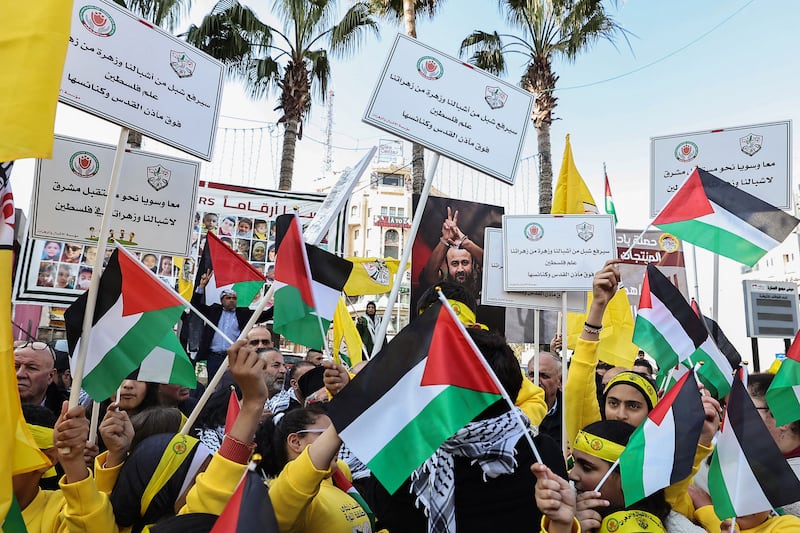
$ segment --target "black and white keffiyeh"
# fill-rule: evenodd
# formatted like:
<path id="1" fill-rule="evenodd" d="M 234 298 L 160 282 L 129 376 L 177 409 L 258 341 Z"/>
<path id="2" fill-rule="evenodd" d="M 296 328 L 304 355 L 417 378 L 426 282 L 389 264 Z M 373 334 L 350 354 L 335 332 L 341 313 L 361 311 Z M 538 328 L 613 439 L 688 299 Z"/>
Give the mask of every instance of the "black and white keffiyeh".
<path id="1" fill-rule="evenodd" d="M 291 393 L 292 389 L 282 390 L 271 398 L 266 401 L 266 407 L 274 414 L 272 415 L 285 411 L 288 407 L 292 397 Z"/>
<path id="2" fill-rule="evenodd" d="M 497 417 L 471 422 L 442 444 L 430 458 L 411 475 L 411 490 L 417 497 L 416 505 L 423 504 L 428 520 L 428 533 L 452 533 L 456 532 L 454 489 L 454 456 L 465 457 L 472 460 L 472 464 L 478 463 L 483 472 L 484 481 L 488 478 L 495 478 L 501 475 L 513 473 L 516 469 L 515 446 L 526 430 L 536 434 L 535 428 L 531 429 L 529 419 L 517 407 Z M 518 418 L 524 422 L 524 428 L 520 424 Z"/>

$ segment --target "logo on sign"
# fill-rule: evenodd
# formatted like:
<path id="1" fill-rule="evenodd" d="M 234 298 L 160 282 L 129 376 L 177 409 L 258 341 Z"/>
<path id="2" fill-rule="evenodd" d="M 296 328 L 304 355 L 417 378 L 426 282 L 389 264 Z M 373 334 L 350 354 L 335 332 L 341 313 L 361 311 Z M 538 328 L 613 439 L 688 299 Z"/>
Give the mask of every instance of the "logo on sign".
<path id="1" fill-rule="evenodd" d="M 677 160 L 681 162 L 689 162 L 696 158 L 699 151 L 698 147 L 694 142 L 686 141 L 679 144 L 676 148 L 674 153 Z"/>
<path id="2" fill-rule="evenodd" d="M 444 70 L 441 62 L 437 59 L 431 56 L 423 56 L 418 60 L 417 67 L 419 74 L 423 77 L 429 80 L 437 80 L 441 78 Z"/>
<path id="3" fill-rule="evenodd" d="M 508 99 L 508 95 L 502 91 L 499 87 L 486 86 L 485 91 L 485 100 L 491 109 L 498 109 L 503 107 Z"/>
<path id="4" fill-rule="evenodd" d="M 577 232 L 577 236 L 586 242 L 591 239 L 594 235 L 594 225 L 584 222 L 577 225 L 576 228 Z"/>
<path id="5" fill-rule="evenodd" d="M 183 52 L 172 50 L 170 52 L 170 65 L 180 78 L 192 77 L 196 64 L 196 62 L 191 59 Z"/>
<path id="6" fill-rule="evenodd" d="M 541 240 L 544 234 L 544 228 L 539 224 L 534 222 L 526 226 L 524 230 L 524 234 L 527 239 L 531 241 L 537 241 Z"/>
<path id="7" fill-rule="evenodd" d="M 756 135 L 752 133 L 739 139 L 740 147 L 742 152 L 750 156 L 752 156 L 756 153 L 762 148 L 763 136 L 761 135 Z"/>
<path id="8" fill-rule="evenodd" d="M 96 156 L 89 152 L 85 151 L 80 151 L 73 154 L 70 158 L 69 164 L 73 173 L 78 176 L 84 178 L 88 178 L 96 175 L 99 170 L 99 162 Z"/>
<path id="9" fill-rule="evenodd" d="M 116 28 L 113 18 L 104 10 L 96 6 L 88 5 L 80 9 L 79 14 L 79 18 L 83 26 L 91 33 L 97 36 L 104 37 L 108 37 L 114 34 Z"/>
<path id="10" fill-rule="evenodd" d="M 171 171 L 165 168 L 161 165 L 151 167 L 147 167 L 147 181 L 149 185 L 153 187 L 156 191 L 160 191 L 168 185 L 171 175 Z"/>

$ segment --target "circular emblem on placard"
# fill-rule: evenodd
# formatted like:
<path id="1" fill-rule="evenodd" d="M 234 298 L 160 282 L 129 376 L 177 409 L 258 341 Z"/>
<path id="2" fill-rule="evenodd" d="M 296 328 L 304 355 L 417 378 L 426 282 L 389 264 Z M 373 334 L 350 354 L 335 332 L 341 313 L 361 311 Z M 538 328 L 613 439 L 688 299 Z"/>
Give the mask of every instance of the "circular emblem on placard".
<path id="1" fill-rule="evenodd" d="M 73 173 L 79 177 L 88 178 L 96 175 L 99 170 L 99 161 L 95 155 L 86 151 L 79 151 L 70 156 L 70 167 Z"/>
<path id="2" fill-rule="evenodd" d="M 116 27 L 113 19 L 108 12 L 96 6 L 88 5 L 80 9 L 79 14 L 79 18 L 83 26 L 90 32 L 95 35 L 102 37 L 108 37 L 114 34 Z"/>
<path id="3" fill-rule="evenodd" d="M 677 251 L 680 245 L 678 238 L 668 233 L 663 233 L 658 239 L 660 250 L 670 253 Z"/>
<path id="4" fill-rule="evenodd" d="M 697 157 L 699 151 L 698 146 L 694 143 L 689 141 L 685 141 L 677 145 L 674 153 L 677 160 L 681 162 L 689 162 L 693 160 Z"/>
<path id="5" fill-rule="evenodd" d="M 437 80 L 441 78 L 444 70 L 441 62 L 437 59 L 431 56 L 422 56 L 418 61 L 417 68 L 420 75 L 429 80 Z"/>
<path id="6" fill-rule="evenodd" d="M 531 241 L 538 241 L 543 237 L 544 231 L 543 227 L 539 224 L 534 222 L 526 226 L 524 232 L 526 238 Z"/>

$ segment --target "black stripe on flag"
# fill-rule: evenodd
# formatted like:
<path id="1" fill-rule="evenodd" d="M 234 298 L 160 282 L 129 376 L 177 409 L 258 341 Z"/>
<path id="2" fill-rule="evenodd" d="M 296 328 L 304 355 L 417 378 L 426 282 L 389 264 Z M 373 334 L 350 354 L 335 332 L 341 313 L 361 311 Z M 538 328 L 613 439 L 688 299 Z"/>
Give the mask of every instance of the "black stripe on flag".
<path id="1" fill-rule="evenodd" d="M 681 325 L 686 333 L 692 340 L 695 347 L 699 347 L 708 338 L 709 334 L 703 323 L 677 288 L 661 272 L 653 263 L 647 265 L 647 273 L 651 294 L 657 297 Z"/>
<path id="2" fill-rule="evenodd" d="M 780 209 L 720 179 L 706 171 L 698 168 L 702 184 L 708 199 L 712 202 L 722 207 L 745 222 L 779 242 L 783 241 L 798 224 L 799 220 Z"/>
<path id="3" fill-rule="evenodd" d="M 763 492 L 774 508 L 780 507 L 800 500 L 800 482 L 778 448 L 755 407 L 737 373 L 735 373 L 727 407 L 727 422 L 730 423 L 749 465 L 760 485 Z"/>
<path id="4" fill-rule="evenodd" d="M 115 249 L 111 255 L 106 266 L 101 275 L 92 325 L 96 324 L 99 319 L 108 312 L 111 307 L 116 303 L 121 294 L 122 278 L 118 255 L 119 251 Z M 88 290 L 81 294 L 65 312 L 64 317 L 69 353 L 73 353 L 75 346 L 82 333 L 82 327 L 88 296 Z"/>
<path id="5" fill-rule="evenodd" d="M 398 333 L 393 340 L 384 347 L 329 404 L 328 414 L 336 428 L 340 433 L 351 423 L 392 388 L 404 376 L 427 357 L 435 326 L 443 305 L 437 301 L 421 315 L 417 317 Z"/>

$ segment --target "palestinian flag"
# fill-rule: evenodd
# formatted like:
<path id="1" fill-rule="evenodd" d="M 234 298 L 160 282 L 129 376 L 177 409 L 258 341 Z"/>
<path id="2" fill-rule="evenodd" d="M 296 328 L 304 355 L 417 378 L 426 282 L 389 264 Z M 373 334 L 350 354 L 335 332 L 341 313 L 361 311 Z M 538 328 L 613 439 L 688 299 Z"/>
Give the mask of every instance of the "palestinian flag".
<path id="1" fill-rule="evenodd" d="M 606 214 L 614 215 L 613 216 L 615 224 L 618 223 L 618 220 L 608 178 L 604 163 L 605 189 L 605 210 Z"/>
<path id="2" fill-rule="evenodd" d="M 209 533 L 248 533 L 256 531 L 264 533 L 278 533 L 279 530 L 271 502 L 268 495 L 268 490 L 262 478 L 252 469 L 248 469 L 245 475 Z"/>
<path id="3" fill-rule="evenodd" d="M 341 438 L 357 458 L 366 465 L 389 492 L 394 493 L 413 471 L 432 455 L 439 446 L 486 408 L 502 398 L 501 388 L 480 354 L 451 310 L 440 302 L 436 302 L 406 327 L 364 367 L 348 385 L 329 404 L 329 415 Z"/>
<path id="4" fill-rule="evenodd" d="M 325 336 L 332 321 L 342 290 L 352 269 L 351 263 L 315 246 L 305 244 L 301 235 L 299 219 L 294 215 L 282 215 L 278 217 L 278 230 L 285 228 L 285 233 L 280 235 L 280 245 L 275 264 L 274 330 L 294 342 L 308 347 L 320 349 L 326 345 Z"/>
<path id="5" fill-rule="evenodd" d="M 687 373 L 692 369 L 685 366 L 687 365 L 683 363 L 670 368 L 660 368 L 655 380 L 657 389 L 659 391 L 668 391 Z"/>
<path id="6" fill-rule="evenodd" d="M 400 260 L 393 258 L 374 258 L 350 257 L 346 259 L 353 263 L 353 269 L 343 289 L 348 296 L 381 294 L 390 292 L 393 284 L 394 276 L 398 270 Z"/>
<path id="7" fill-rule="evenodd" d="M 119 247 L 111 256 L 100 280 L 84 372 L 82 386 L 94 400 L 101 401 L 112 396 L 125 378 L 140 366 L 147 356 L 160 345 L 166 334 L 171 333 L 185 306 L 176 295 L 140 262 Z M 84 292 L 64 313 L 70 353 L 78 353 L 83 320 L 87 303 L 88 292 Z"/>
<path id="8" fill-rule="evenodd" d="M 194 389 L 197 385 L 195 370 L 193 365 L 175 334 L 170 330 L 145 358 L 140 365 L 136 380 L 179 385 Z"/>
<path id="9" fill-rule="evenodd" d="M 766 400 L 778 427 L 800 419 L 800 332 L 798 332 L 770 386 L 766 394 Z"/>
<path id="10" fill-rule="evenodd" d="M 704 170 L 697 168 L 663 208 L 652 224 L 686 241 L 749 266 L 753 266 L 768 251 L 782 242 L 800 221 L 794 217 L 756 197 L 718 178 Z"/>
<path id="11" fill-rule="evenodd" d="M 727 360 L 714 343 L 700 318 L 695 313 L 676 287 L 652 264 L 648 264 L 642 288 L 633 336 L 633 342 L 655 358 L 660 368 L 671 368 L 687 360 L 691 366 L 703 360 L 703 366 L 697 374 L 703 383 L 716 398 L 724 396 L 730 388 L 732 369 Z"/>
<path id="12" fill-rule="evenodd" d="M 338 363 L 343 363 L 348 369 L 359 363 L 363 360 L 363 342 L 355 325 L 353 320 L 348 311 L 345 302 L 344 297 L 341 295 L 334 315 L 333 322 L 333 352 L 334 360 Z"/>
<path id="13" fill-rule="evenodd" d="M 720 327 L 718 323 L 712 319 L 702 314 L 695 299 L 691 298 L 691 304 L 692 308 L 699 317 L 702 318 L 711 337 L 716 345 L 729 362 L 732 368 L 739 367 L 742 362 L 742 358 L 735 346 L 731 343 Z"/>
<path id="14" fill-rule="evenodd" d="M 238 305 L 245 307 L 249 305 L 261 289 L 265 282 L 265 275 L 258 270 L 244 258 L 238 254 L 215 234 L 211 232 L 206 234 L 207 238 L 202 257 L 198 268 L 196 285 L 199 285 L 199 277 L 209 270 L 213 271 L 211 277 L 205 288 L 205 304 L 209 306 L 220 303 L 220 297 L 223 290 L 230 289 L 236 291 Z"/>
<path id="15" fill-rule="evenodd" d="M 701 397 L 693 372 L 689 370 L 650 412 L 647 418 L 633 433 L 619 459 L 622 487 L 626 507 L 670 485 L 686 478 L 691 472 L 696 449 L 705 418 Z"/>
<path id="16" fill-rule="evenodd" d="M 751 400 L 738 375 L 733 382 L 723 421 L 720 429 L 708 474 L 708 487 L 713 502 L 715 514 L 722 519 L 752 514 L 781 507 L 800 500 L 800 482 L 778 448 Z"/>
<path id="17" fill-rule="evenodd" d="M 235 389 L 232 385 L 231 388 L 226 414 L 225 423 L 225 433 L 228 434 L 240 412 L 241 408 L 238 397 L 236 393 Z"/>

